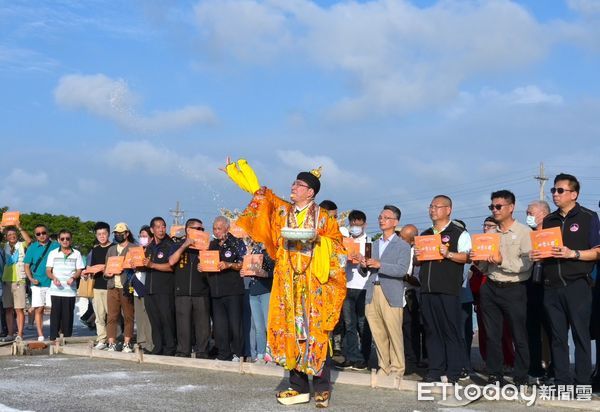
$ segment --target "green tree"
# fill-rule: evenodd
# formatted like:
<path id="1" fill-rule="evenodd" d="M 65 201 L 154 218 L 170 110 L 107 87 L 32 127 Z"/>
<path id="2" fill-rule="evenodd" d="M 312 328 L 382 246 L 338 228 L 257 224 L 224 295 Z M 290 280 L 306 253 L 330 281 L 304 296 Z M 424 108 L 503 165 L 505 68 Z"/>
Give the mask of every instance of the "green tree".
<path id="1" fill-rule="evenodd" d="M 73 233 L 73 243 L 74 247 L 79 249 L 85 256 L 93 246 L 95 239 L 94 228 L 95 222 L 89 221 L 83 221 L 78 217 L 73 216 L 57 215 L 46 213 L 42 214 L 34 213 L 21 214 L 20 219 L 21 226 L 25 230 L 34 238 L 34 227 L 38 224 L 44 224 L 48 227 L 50 235 L 56 235 L 62 229 L 67 229 Z M 3 213 L 8 210 L 7 206 L 0 208 L 0 212 Z"/>

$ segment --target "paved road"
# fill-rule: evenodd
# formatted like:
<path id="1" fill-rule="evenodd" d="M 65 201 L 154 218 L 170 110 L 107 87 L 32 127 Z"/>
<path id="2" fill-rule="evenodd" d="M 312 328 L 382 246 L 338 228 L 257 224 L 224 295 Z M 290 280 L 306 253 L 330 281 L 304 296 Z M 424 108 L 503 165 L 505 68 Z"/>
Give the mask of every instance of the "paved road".
<path id="1" fill-rule="evenodd" d="M 277 404 L 274 395 L 277 388 L 285 388 L 285 382 L 273 377 L 241 375 L 231 373 L 124 362 L 102 359 L 92 359 L 79 357 L 40 355 L 20 358 L 0 357 L 0 411 L 193 411 L 291 411 L 314 410 L 314 403 L 292 407 L 284 407 Z M 505 402 L 479 401 L 465 408 L 446 409 L 433 402 L 417 402 L 415 393 L 363 387 L 339 384 L 334 388 L 330 410 L 391 411 L 449 411 L 462 412 L 475 410 L 492 411 L 505 410 L 539 412 L 550 409 Z"/>

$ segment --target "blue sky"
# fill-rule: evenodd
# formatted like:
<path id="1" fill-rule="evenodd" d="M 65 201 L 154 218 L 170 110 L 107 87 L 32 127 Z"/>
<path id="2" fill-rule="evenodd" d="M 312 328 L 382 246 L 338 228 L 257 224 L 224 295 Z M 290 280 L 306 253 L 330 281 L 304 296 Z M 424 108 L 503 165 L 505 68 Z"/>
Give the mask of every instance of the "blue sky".
<path id="1" fill-rule="evenodd" d="M 423 230 L 428 222 L 426 207 L 434 194 L 444 193 L 455 199 L 454 215 L 478 230 L 492 190 L 511 189 L 518 197 L 518 218 L 540 190 L 534 178 L 542 160 L 550 177 L 563 170 L 582 178 L 581 203 L 596 210 L 600 193 L 599 139 L 600 131 L 600 0 L 509 1 L 505 0 L 475 1 L 389 0 L 355 1 L 259 0 L 137 1 L 126 2 L 53 0 L 0 2 L 0 136 L 4 161 L 0 163 L 0 203 L 14 210 L 69 214 L 91 220 L 126 221 L 136 228 L 155 215 L 167 216 L 177 199 L 190 216 L 211 221 L 221 207 L 242 208 L 249 199 L 217 170 L 227 156 L 248 158 L 263 183 L 285 197 L 296 172 L 323 165 L 323 188 L 317 200 L 332 198 L 342 210 L 361 209 L 368 213 L 372 231 L 382 204 L 391 203 L 403 209 L 402 223 L 415 223 Z"/>

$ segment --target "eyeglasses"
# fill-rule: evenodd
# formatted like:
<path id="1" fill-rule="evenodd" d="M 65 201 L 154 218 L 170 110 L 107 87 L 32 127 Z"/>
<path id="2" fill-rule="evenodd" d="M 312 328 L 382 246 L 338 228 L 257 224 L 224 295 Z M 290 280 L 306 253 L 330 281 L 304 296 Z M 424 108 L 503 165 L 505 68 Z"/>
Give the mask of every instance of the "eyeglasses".
<path id="1" fill-rule="evenodd" d="M 497 225 L 493 224 L 483 224 L 483 228 L 488 229 L 497 228 Z"/>
<path id="2" fill-rule="evenodd" d="M 550 191 L 552 194 L 559 193 L 557 194 L 562 194 L 565 192 L 576 192 L 573 190 L 571 190 L 558 187 L 560 188 L 557 188 L 554 187 L 550 189 Z"/>
<path id="3" fill-rule="evenodd" d="M 191 229 L 200 231 L 204 231 L 205 229 L 202 227 L 188 227 L 188 229 Z"/>
<path id="4" fill-rule="evenodd" d="M 398 220 L 394 217 L 382 216 L 378 216 L 378 220 Z"/>
<path id="5" fill-rule="evenodd" d="M 508 204 L 492 204 L 488 206 L 489 210 L 492 211 L 495 209 L 499 211 L 500 210 L 505 206 L 508 206 Z"/>
<path id="6" fill-rule="evenodd" d="M 62 237 L 58 239 L 61 241 L 69 241 L 72 239 L 69 237 Z"/>
<path id="7" fill-rule="evenodd" d="M 429 210 L 433 209 L 437 209 L 436 210 L 441 208 L 448 207 L 450 206 L 446 205 L 429 205 L 428 208 Z"/>
<path id="8" fill-rule="evenodd" d="M 35 236 L 38 236 L 47 235 L 47 232 L 45 231 L 43 232 L 39 232 L 35 233 Z"/>
<path id="9" fill-rule="evenodd" d="M 293 187 L 296 186 L 308 188 L 309 188 L 311 187 L 307 185 L 297 181 L 294 181 L 291 186 Z"/>

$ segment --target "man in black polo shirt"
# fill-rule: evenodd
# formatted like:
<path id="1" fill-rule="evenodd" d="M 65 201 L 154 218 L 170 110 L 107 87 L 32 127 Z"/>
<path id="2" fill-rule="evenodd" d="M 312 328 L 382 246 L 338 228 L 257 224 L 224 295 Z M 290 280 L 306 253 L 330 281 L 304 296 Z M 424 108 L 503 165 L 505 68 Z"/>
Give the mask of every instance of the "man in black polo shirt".
<path id="1" fill-rule="evenodd" d="M 551 190 L 553 201 L 558 209 L 544 218 L 543 229 L 561 227 L 563 246 L 553 248 L 552 257 L 543 260 L 544 292 L 544 306 L 549 318 L 552 332 L 552 357 L 554 364 L 555 384 L 589 384 L 592 370 L 591 363 L 591 350 L 590 325 L 592 297 L 589 275 L 600 255 L 600 222 L 596 213 L 579 205 L 577 201 L 581 186 L 575 176 L 561 173 L 554 178 L 554 186 Z M 575 379 L 570 375 L 569 364 L 568 330 L 570 326 L 575 344 Z M 539 251 L 532 251 L 533 260 L 539 260 Z"/>
<path id="2" fill-rule="evenodd" d="M 196 358 L 208 358 L 208 347 L 210 336 L 210 303 L 209 288 L 206 274 L 198 271 L 198 258 L 199 250 L 190 248 L 194 243 L 190 231 L 204 231 L 203 223 L 200 219 L 192 218 L 187 220 L 185 227 L 186 237 L 185 241 L 174 245 L 169 261 L 170 265 L 174 268 L 175 282 L 175 300 L 177 335 L 177 352 L 174 356 L 189 357 L 191 353 L 192 333 L 194 334 Z"/>
<path id="3" fill-rule="evenodd" d="M 239 361 L 243 354 L 244 345 L 242 319 L 244 284 L 240 274 L 243 258 L 246 252 L 246 248 L 242 239 L 236 238 L 229 233 L 230 222 L 225 216 L 220 216 L 214 219 L 213 228 L 214 240 L 210 242 L 209 250 L 218 250 L 220 259 L 219 266 L 221 272 L 207 272 L 213 311 L 213 324 L 215 343 L 218 350 L 217 359 Z"/>
<path id="4" fill-rule="evenodd" d="M 446 375 L 449 382 L 456 383 L 461 376 L 461 369 L 466 366 L 464 359 L 464 341 L 462 337 L 460 291 L 463 280 L 463 271 L 471 246 L 470 236 L 464 228 L 451 221 L 452 201 L 448 196 L 439 195 L 434 197 L 429 207 L 429 215 L 432 221 L 432 227 L 424 231 L 421 235 L 441 234 L 441 241 L 440 252 L 443 256 L 443 260 L 419 262 L 415 261 L 415 265 L 420 265 L 421 296 L 421 312 L 424 323 L 429 364 L 425 382 L 439 382 L 442 375 Z M 415 256 L 417 259 L 421 251 L 415 247 Z"/>
<path id="5" fill-rule="evenodd" d="M 174 306 L 174 279 L 173 270 L 169 262 L 169 257 L 174 243 L 166 234 L 166 223 L 162 217 L 156 217 L 151 220 L 150 225 L 154 238 L 147 247 L 144 265 L 147 269 L 145 305 L 152 328 L 152 335 L 154 346 L 153 354 L 174 356 L 176 349 Z"/>

